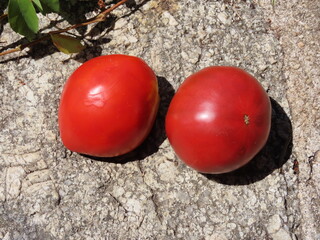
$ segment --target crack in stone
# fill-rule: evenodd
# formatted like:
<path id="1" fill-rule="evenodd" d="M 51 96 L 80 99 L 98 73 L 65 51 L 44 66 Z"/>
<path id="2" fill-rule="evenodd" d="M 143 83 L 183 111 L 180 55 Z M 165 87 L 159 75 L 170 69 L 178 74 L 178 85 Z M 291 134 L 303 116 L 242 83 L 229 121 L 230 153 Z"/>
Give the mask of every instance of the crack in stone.
<path id="1" fill-rule="evenodd" d="M 128 211 L 129 213 L 130 211 L 126 209 L 120 201 L 114 196 L 110 193 L 109 194 L 111 197 L 118 205 L 119 206 L 124 210 L 127 215 Z"/>
<path id="2" fill-rule="evenodd" d="M 137 165 L 139 169 L 141 174 L 142 174 L 142 179 L 145 184 L 148 188 L 151 194 L 151 198 L 150 199 L 152 202 L 153 203 L 156 216 L 162 226 L 163 223 L 163 220 L 161 215 L 159 211 L 159 206 L 156 199 L 156 195 L 152 187 L 146 183 L 146 182 L 144 178 L 144 174 L 145 174 L 140 162 L 141 161 L 138 161 Z"/>

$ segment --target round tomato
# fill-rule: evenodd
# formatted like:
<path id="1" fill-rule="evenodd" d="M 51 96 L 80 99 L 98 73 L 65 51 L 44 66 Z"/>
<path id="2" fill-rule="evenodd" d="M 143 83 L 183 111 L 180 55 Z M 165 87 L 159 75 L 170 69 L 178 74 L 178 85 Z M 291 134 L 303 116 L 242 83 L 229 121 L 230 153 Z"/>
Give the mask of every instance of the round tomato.
<path id="1" fill-rule="evenodd" d="M 266 143 L 269 134 L 271 122 L 271 104 L 268 96 L 258 81 L 252 76 L 239 68 L 227 66 L 215 66 L 206 68 L 188 77 L 179 88 L 170 105 L 168 111 L 166 118 L 166 131 L 169 140 L 178 157 L 191 167 L 200 172 L 215 174 L 229 172 L 234 170 L 244 165 L 254 157 Z"/>
<path id="2" fill-rule="evenodd" d="M 157 79 L 151 68 L 142 60 L 136 57 L 124 55 L 109 55 L 94 58 L 86 62 L 77 69 L 70 77 L 65 84 L 60 101 L 59 114 L 59 123 L 61 138 L 65 146 L 69 149 L 73 151 L 93 156 L 104 157 L 111 157 L 120 155 L 129 152 L 138 146 L 146 137 L 151 129 L 157 113 L 159 103 L 158 86 Z"/>

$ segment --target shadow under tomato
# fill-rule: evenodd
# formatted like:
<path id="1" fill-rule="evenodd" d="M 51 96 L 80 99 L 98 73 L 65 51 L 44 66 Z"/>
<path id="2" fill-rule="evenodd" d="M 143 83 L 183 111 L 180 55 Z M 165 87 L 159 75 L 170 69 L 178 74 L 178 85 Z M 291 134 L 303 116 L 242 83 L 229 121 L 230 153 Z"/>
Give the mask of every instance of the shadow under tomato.
<path id="1" fill-rule="evenodd" d="M 272 108 L 272 119 L 270 135 L 266 144 L 262 150 L 246 165 L 230 173 L 218 174 L 202 174 L 209 179 L 227 185 L 247 185 L 262 180 L 276 169 L 281 168 L 288 160 L 292 152 L 292 126 L 289 118 L 281 106 L 274 100 L 270 97 Z"/>
<path id="2" fill-rule="evenodd" d="M 157 116 L 154 124 L 152 129 L 150 133 L 144 142 L 134 150 L 126 154 L 120 156 L 114 157 L 95 157 L 81 154 L 83 156 L 89 158 L 93 160 L 107 162 L 124 164 L 128 162 L 134 161 L 141 160 L 149 156 L 158 151 L 160 146 L 166 138 L 165 127 L 165 117 L 170 103 L 174 95 L 175 91 L 171 84 L 163 77 L 157 76 L 158 81 L 160 100 L 159 108 Z"/>

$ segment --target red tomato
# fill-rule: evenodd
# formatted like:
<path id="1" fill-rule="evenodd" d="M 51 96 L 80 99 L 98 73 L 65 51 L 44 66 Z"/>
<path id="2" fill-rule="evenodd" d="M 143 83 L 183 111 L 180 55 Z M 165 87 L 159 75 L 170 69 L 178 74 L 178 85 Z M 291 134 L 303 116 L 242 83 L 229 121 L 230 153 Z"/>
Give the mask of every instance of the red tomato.
<path id="1" fill-rule="evenodd" d="M 66 83 L 61 97 L 59 111 L 59 124 L 61 137 L 64 144 L 67 148 L 73 151 L 93 156 L 104 157 L 108 157 L 117 156 L 129 152 L 138 146 L 146 137 L 151 129 L 157 113 L 159 101 L 157 78 L 152 70 L 144 61 L 137 57 L 122 55 L 111 55 L 107 56 L 102 56 L 91 59 L 78 68 L 70 77 Z"/>
<path id="2" fill-rule="evenodd" d="M 255 78 L 239 68 L 224 66 L 215 66 L 206 68 L 192 75 L 186 79 L 178 90 L 169 107 L 166 119 L 166 130 L 168 138 L 172 146 L 176 153 L 186 164 L 200 172 L 215 174 L 229 172 L 234 170 L 242 166 L 251 160 L 261 149 L 265 144 L 269 134 L 271 122 L 271 104 L 268 96 L 260 84 Z"/>

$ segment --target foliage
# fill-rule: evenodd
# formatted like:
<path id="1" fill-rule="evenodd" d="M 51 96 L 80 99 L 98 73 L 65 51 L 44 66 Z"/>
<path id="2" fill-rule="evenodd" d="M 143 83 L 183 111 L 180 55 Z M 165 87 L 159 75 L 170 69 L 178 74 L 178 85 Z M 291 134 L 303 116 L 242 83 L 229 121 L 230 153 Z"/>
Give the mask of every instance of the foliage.
<path id="1" fill-rule="evenodd" d="M 62 52 L 67 54 L 76 53 L 82 50 L 84 47 L 79 40 L 72 37 L 60 34 L 50 34 L 52 40 L 55 46 Z"/>
<path id="2" fill-rule="evenodd" d="M 9 0 L 8 7 L 8 18 L 11 28 L 16 32 L 24 36 L 29 40 L 35 39 L 34 38 L 39 29 L 39 22 L 37 14 L 37 11 L 39 11 L 43 14 L 54 12 L 59 12 L 60 6 L 59 0 Z"/>
<path id="3" fill-rule="evenodd" d="M 61 52 L 69 54 L 81 51 L 84 47 L 81 43 L 81 41 L 70 35 L 60 34 L 63 33 L 68 33 L 68 31 L 76 28 L 94 23 L 105 21 L 107 15 L 113 10 L 129 0 L 121 0 L 108 9 L 104 9 L 105 6 L 103 2 L 97 0 L 97 4 L 101 11 L 97 16 L 82 23 L 72 25 L 66 28 L 52 31 L 38 38 L 37 35 L 39 32 L 39 20 L 38 15 L 41 14 L 45 15 L 49 13 L 60 13 L 61 9 L 60 0 L 8 0 L 8 13 L 0 16 L 0 21 L 7 16 L 9 24 L 14 31 L 22 35 L 28 39 L 29 43 L 21 45 L 14 49 L 11 49 L 5 52 L 0 53 L 0 56 L 3 55 L 19 51 L 36 44 L 41 41 L 51 39 L 53 43 Z M 70 0 L 71 5 L 75 0 Z"/>

